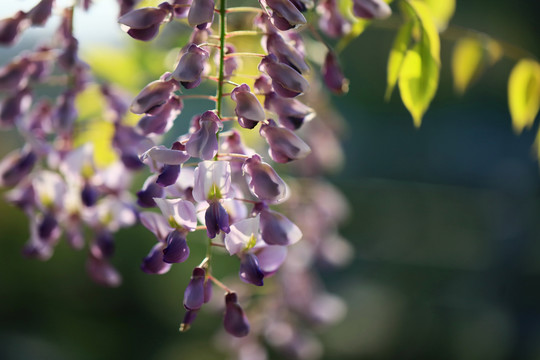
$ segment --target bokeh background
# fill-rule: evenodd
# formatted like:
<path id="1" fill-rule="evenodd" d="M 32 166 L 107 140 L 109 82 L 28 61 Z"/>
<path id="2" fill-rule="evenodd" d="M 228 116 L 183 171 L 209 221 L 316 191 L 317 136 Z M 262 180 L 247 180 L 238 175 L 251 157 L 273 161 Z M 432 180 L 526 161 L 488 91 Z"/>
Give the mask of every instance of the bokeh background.
<path id="1" fill-rule="evenodd" d="M 449 60 L 454 42 L 442 39 L 442 66 L 440 87 L 420 129 L 415 129 L 396 92 L 390 102 L 384 102 L 386 61 L 396 30 L 371 27 L 342 53 L 343 67 L 351 82 L 349 95 L 331 99 L 347 121 L 344 144 L 347 161 L 342 171 L 330 178 L 349 199 L 352 212 L 341 232 L 355 247 L 355 259 L 346 269 L 321 272 L 328 290 L 345 298 L 349 312 L 341 323 L 324 331 L 317 329 L 325 346 L 324 359 L 540 359 L 540 183 L 538 158 L 532 144 L 539 124 L 517 136 L 513 133 L 506 98 L 507 79 L 514 62 L 505 58 L 492 67 L 460 98 L 453 91 Z M 114 261 L 125 278 L 122 288 L 105 290 L 89 281 L 84 270 L 85 253 L 73 251 L 61 242 L 52 259 L 45 263 L 23 259 L 19 253 L 28 236 L 27 220 L 22 213 L 0 199 L 0 359 L 222 359 L 225 355 L 214 347 L 214 329 L 220 326 L 221 317 L 203 310 L 194 328 L 184 335 L 176 332 L 183 313 L 180 304 L 187 279 L 186 270 L 197 264 L 177 265 L 165 276 L 148 276 L 139 270 L 140 260 L 154 243 L 151 235 L 138 227 L 120 232 L 117 238 L 117 255 Z M 451 24 L 476 29 L 540 55 L 538 15 L 540 8 L 536 1 L 492 1 L 486 2 L 457 1 L 457 9 Z M 116 59 L 111 49 L 126 39 L 114 22 L 115 11 L 96 0 L 97 6 L 77 28 L 88 56 Z M 46 30 L 31 30 L 15 48 L 0 49 L 0 64 L 5 64 L 12 55 L 43 40 Z M 0 155 L 18 146 L 18 138 L 9 132 L 0 134 Z M 5 16 L 33 1 L 1 1 L 0 15 Z M 132 73 L 132 82 L 144 84 L 154 78 Z M 205 250 L 194 246 L 195 255 Z"/>

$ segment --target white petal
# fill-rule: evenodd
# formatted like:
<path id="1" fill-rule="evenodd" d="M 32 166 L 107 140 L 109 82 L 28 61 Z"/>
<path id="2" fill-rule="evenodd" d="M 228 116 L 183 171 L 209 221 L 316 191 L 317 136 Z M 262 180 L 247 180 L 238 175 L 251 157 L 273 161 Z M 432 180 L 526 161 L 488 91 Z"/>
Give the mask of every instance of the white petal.
<path id="1" fill-rule="evenodd" d="M 231 169 L 228 161 L 201 161 L 199 164 L 194 173 L 194 183 L 193 196 L 196 201 L 200 202 L 208 200 L 208 197 L 213 186 L 216 186 L 222 196 L 229 193 L 231 182 Z"/>
<path id="2" fill-rule="evenodd" d="M 157 237 L 161 241 L 165 241 L 167 236 L 173 229 L 162 215 L 152 212 L 142 212 L 139 216 L 141 223 Z"/>
<path id="3" fill-rule="evenodd" d="M 257 253 L 257 257 L 259 261 L 259 266 L 261 270 L 265 273 L 272 273 L 276 271 L 282 265 L 286 258 L 287 254 L 287 246 L 265 246 L 261 251 Z"/>
<path id="4" fill-rule="evenodd" d="M 231 231 L 226 235 L 224 240 L 225 246 L 228 252 L 232 255 L 236 254 L 241 251 L 245 249 L 253 235 L 256 236 L 257 240 L 260 238 L 259 233 L 259 216 L 257 215 L 256 217 L 244 219 L 230 226 Z"/>

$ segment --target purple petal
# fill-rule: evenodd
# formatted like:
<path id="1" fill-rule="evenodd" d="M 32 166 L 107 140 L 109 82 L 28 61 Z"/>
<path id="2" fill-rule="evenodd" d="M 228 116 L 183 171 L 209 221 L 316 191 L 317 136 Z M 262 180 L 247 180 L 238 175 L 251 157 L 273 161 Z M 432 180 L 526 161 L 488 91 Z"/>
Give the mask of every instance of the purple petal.
<path id="1" fill-rule="evenodd" d="M 81 195 L 81 199 L 84 205 L 88 207 L 94 206 L 97 202 L 99 197 L 99 193 L 98 189 L 87 182 L 86 182 L 82 190 Z"/>
<path id="2" fill-rule="evenodd" d="M 164 244 L 160 242 L 155 245 L 144 259 L 141 265 L 141 269 L 146 273 L 151 274 L 162 274 L 167 273 L 170 269 L 172 265 L 163 261 L 163 256 Z"/>
<path id="3" fill-rule="evenodd" d="M 211 25 L 213 21 L 215 4 L 214 0 L 193 0 L 188 15 L 188 22 L 191 27 L 197 27 L 200 29 L 204 29 Z"/>
<path id="4" fill-rule="evenodd" d="M 264 274 L 265 278 L 275 273 L 285 260 L 287 255 L 287 247 L 283 246 L 267 246 L 262 248 L 258 253 L 257 251 L 257 256 L 259 263 L 259 267 Z"/>
<path id="5" fill-rule="evenodd" d="M 95 237 L 90 249 L 93 257 L 100 259 L 106 259 L 112 257 L 115 251 L 115 247 L 114 240 L 112 233 L 108 231 L 100 231 Z"/>
<path id="6" fill-rule="evenodd" d="M 132 103 L 130 109 L 132 113 L 139 114 L 146 113 L 155 108 L 166 103 L 171 96 L 173 91 L 178 87 L 171 81 L 164 81 L 158 80 L 148 84 L 135 98 Z"/>
<path id="7" fill-rule="evenodd" d="M 87 261 L 86 268 L 88 274 L 93 281 L 101 285 L 111 287 L 116 287 L 120 285 L 122 280 L 120 275 L 112 265 L 106 260 L 99 258 L 95 258 L 94 256 L 90 255 Z"/>
<path id="8" fill-rule="evenodd" d="M 166 187 L 171 185 L 175 183 L 180 173 L 181 166 L 179 165 L 164 165 L 164 166 L 161 172 L 156 181 L 157 184 L 163 187 Z"/>
<path id="9" fill-rule="evenodd" d="M 225 299 L 226 307 L 225 305 L 224 327 L 227 332 L 232 335 L 236 337 L 242 337 L 246 336 L 249 332 L 250 327 L 248 320 L 240 306 L 237 301 L 237 296 L 235 292 L 231 292 L 226 294 Z"/>
<path id="10" fill-rule="evenodd" d="M 184 293 L 184 298 L 183 303 L 184 307 L 188 310 L 196 310 L 200 309 L 204 302 L 204 297 L 205 289 L 204 285 L 205 279 L 205 270 L 199 267 L 195 267 L 192 273 L 191 279 Z"/>
<path id="11" fill-rule="evenodd" d="M 180 332 L 184 332 L 188 330 L 191 326 L 191 324 L 195 321 L 198 311 L 194 310 L 187 310 L 185 314 L 182 322 L 179 329 Z"/>
<path id="12" fill-rule="evenodd" d="M 242 256 L 240 266 L 239 275 L 242 281 L 253 284 L 257 286 L 262 286 L 264 285 L 263 281 L 264 275 L 259 266 L 259 262 L 257 258 L 258 257 L 251 253 L 247 253 Z"/>
<path id="13" fill-rule="evenodd" d="M 168 236 L 166 241 L 167 247 L 163 251 L 163 261 L 167 263 L 180 263 L 186 261 L 189 256 L 190 251 L 187 244 L 185 232 L 174 230 Z"/>
<path id="14" fill-rule="evenodd" d="M 269 153 L 273 160 L 280 163 L 285 163 L 306 157 L 311 151 L 309 146 L 289 129 L 278 127 L 272 119 L 269 119 L 269 123 L 261 125 L 260 133 L 266 140 L 270 146 Z"/>
<path id="15" fill-rule="evenodd" d="M 206 62 L 209 56 L 208 52 L 194 44 L 191 44 L 187 50 L 182 56 L 171 76 L 173 78 L 181 83 L 186 82 L 190 83 L 194 82 L 198 84 Z M 189 88 L 195 87 L 194 85 Z"/>
<path id="16" fill-rule="evenodd" d="M 275 91 L 282 96 L 287 97 L 294 97 L 308 90 L 309 84 L 306 79 L 290 66 L 278 62 L 276 57 L 272 54 L 271 54 L 262 58 L 259 68 L 262 71 L 266 72 L 271 79 Z"/>
<path id="17" fill-rule="evenodd" d="M 199 120 L 199 126 L 201 127 L 192 134 L 186 144 L 186 150 L 189 155 L 205 160 L 212 160 L 217 153 L 218 149 L 218 143 L 216 135 L 222 125 L 221 121 L 213 111 L 207 111 L 202 114 Z"/>
<path id="18" fill-rule="evenodd" d="M 302 237 L 302 233 L 298 227 L 285 216 L 275 211 L 265 208 L 260 213 L 260 217 L 261 235 L 264 242 L 270 245 L 291 245 L 299 241 Z"/>
<path id="19" fill-rule="evenodd" d="M 348 92 L 348 86 L 349 82 L 344 76 L 336 57 L 333 52 L 329 51 L 326 56 L 322 69 L 322 73 L 323 79 L 326 85 L 330 90 L 336 94 L 340 95 Z"/>
<path id="20" fill-rule="evenodd" d="M 207 230 L 207 234 L 210 239 L 214 238 L 222 231 L 226 233 L 230 233 L 229 220 L 229 215 L 220 203 L 216 201 L 217 202 L 212 202 L 206 211 L 205 216 L 205 222 Z"/>
<path id="21" fill-rule="evenodd" d="M 155 183 L 150 183 L 146 188 L 137 192 L 137 204 L 144 208 L 151 208 L 156 206 L 156 201 L 155 203 L 154 198 L 161 198 L 164 196 L 164 192 L 163 187 Z"/>
<path id="22" fill-rule="evenodd" d="M 388 4 L 381 0 L 353 0 L 353 12 L 355 16 L 366 19 L 374 19 L 372 18 L 381 19 L 388 18 L 392 13 L 391 9 Z"/>
<path id="23" fill-rule="evenodd" d="M 261 157 L 258 155 L 254 155 L 244 162 L 243 169 L 249 176 L 249 187 L 252 193 L 260 199 L 260 200 L 274 202 L 278 202 L 282 201 L 288 197 L 288 188 L 284 181 L 280 178 L 273 168 L 268 164 L 262 161 Z"/>

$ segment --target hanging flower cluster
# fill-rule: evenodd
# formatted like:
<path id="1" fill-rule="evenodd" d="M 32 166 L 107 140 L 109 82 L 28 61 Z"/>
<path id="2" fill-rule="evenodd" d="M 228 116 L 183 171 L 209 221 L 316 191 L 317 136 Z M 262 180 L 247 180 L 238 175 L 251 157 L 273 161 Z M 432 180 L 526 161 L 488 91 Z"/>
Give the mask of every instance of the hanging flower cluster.
<path id="1" fill-rule="evenodd" d="M 93 281 L 115 287 L 122 280 L 109 261 L 114 253 L 114 233 L 121 228 L 139 222 L 156 236 L 156 243 L 142 261 L 141 269 L 148 274 L 166 274 L 174 263 L 183 263 L 190 255 L 191 232 L 205 231 L 208 239 L 206 256 L 194 270 L 184 294 L 185 317 L 179 329 L 188 330 L 203 305 L 211 300 L 213 284 L 225 291 L 224 329 L 237 338 L 253 333 L 250 341 L 262 334 L 260 325 L 252 328 L 241 303 L 249 300 L 250 289 L 262 286 L 284 265 L 284 275 L 275 277 L 283 289 L 279 302 L 284 310 L 323 323 L 338 319 L 342 303 L 324 292 L 309 267 L 319 258 L 334 266 L 345 263 L 351 248 L 337 234 L 337 227 L 347 211 L 343 200 L 328 183 L 301 178 L 322 174 L 342 161 L 336 129 L 327 123 L 337 121 L 336 114 L 329 114 L 308 60 L 301 31 L 309 28 L 316 39 L 322 39 L 303 14 L 314 9 L 313 2 L 301 0 L 259 0 L 260 7 L 231 7 L 223 0 L 216 5 L 213 0 L 173 0 L 151 7 L 133 9 L 137 1 L 120 0 L 119 26 L 132 38 L 151 42 L 168 22 L 181 21 L 191 28 L 190 41 L 179 52 L 176 64 L 144 87 L 130 102 L 112 85 L 100 85 L 100 92 L 107 105 L 105 117 L 111 131 L 109 148 L 115 160 L 105 166 L 96 165 L 93 144 L 78 141 L 86 124 L 78 122 L 77 97 L 90 86 L 96 86 L 88 66 L 78 56 L 78 41 L 73 35 L 73 6 L 62 10 L 62 22 L 52 42 L 19 56 L 0 69 L 0 91 L 11 91 L 1 104 L 0 125 L 6 129 L 16 127 L 26 142 L 22 148 L 6 156 L 0 165 L 0 186 L 13 187 L 7 198 L 26 212 L 31 220 L 30 237 L 23 254 L 44 260 L 49 258 L 62 233 L 75 249 L 85 248 L 84 227 L 92 230 L 86 267 Z M 33 9 L 0 21 L 0 44 L 13 44 L 25 28 L 43 25 L 56 7 L 54 0 L 41 0 Z M 350 31 L 351 25 L 333 0 L 319 0 L 319 29 L 329 37 L 340 37 Z M 215 105 L 191 119 L 188 133 L 175 137 L 170 145 L 161 143 L 176 121 L 187 121 L 181 116 L 186 100 L 207 99 Z M 323 82 L 336 94 L 346 93 L 348 83 L 339 66 L 335 53 L 328 46 L 321 69 Z M 218 279 L 211 268 L 218 250 L 238 258 L 238 292 Z M 391 8 L 381 0 L 354 0 L 353 14 L 367 19 L 388 17 Z M 63 78 L 62 92 L 53 99 L 36 99 L 33 94 L 34 87 L 53 81 L 59 77 Z M 273 163 L 283 164 L 304 159 L 293 170 L 299 178 L 290 187 L 275 170 Z M 254 52 L 229 42 L 233 37 L 259 36 L 263 52 Z M 257 74 L 250 83 L 234 81 L 244 77 L 241 59 L 258 58 Z M 129 193 L 131 173 L 147 168 L 151 173 L 135 196 Z M 258 133 L 267 150 L 256 151 L 246 146 L 243 137 L 250 132 Z M 233 13 L 244 13 L 246 28 L 227 31 L 227 17 Z M 189 93 L 203 82 L 215 83 L 216 95 Z M 321 301 L 330 301 L 337 309 L 334 315 L 316 312 Z M 291 352 L 306 335 L 290 336 L 286 347 Z M 134 127 L 123 120 L 127 111 L 141 116 Z M 284 323 L 283 315 L 265 320 L 269 327 Z M 315 104 L 308 107 L 300 98 Z M 92 2 L 82 2 L 86 10 Z"/>

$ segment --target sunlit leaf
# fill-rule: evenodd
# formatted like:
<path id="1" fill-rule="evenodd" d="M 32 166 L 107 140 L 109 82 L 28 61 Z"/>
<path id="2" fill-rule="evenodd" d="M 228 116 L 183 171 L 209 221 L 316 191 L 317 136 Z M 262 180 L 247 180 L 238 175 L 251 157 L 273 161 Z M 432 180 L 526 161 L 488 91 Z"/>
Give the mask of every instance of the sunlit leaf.
<path id="1" fill-rule="evenodd" d="M 410 7 L 415 16 L 420 22 L 422 33 L 427 37 L 429 45 L 429 51 L 436 62 L 440 64 L 440 40 L 439 35 L 432 16 L 430 11 L 424 3 L 418 0 L 409 0 L 402 3 L 406 5 L 405 7 Z M 422 37 L 421 41 L 425 41 Z"/>
<path id="2" fill-rule="evenodd" d="M 533 124 L 540 107 L 540 64 L 532 59 L 523 59 L 516 64 L 512 70 L 509 78 L 508 89 L 508 99 L 510 111 L 512 117 L 513 127 L 516 133 L 520 133 L 525 127 L 530 128 Z"/>
<path id="3" fill-rule="evenodd" d="M 98 167 L 103 167 L 111 163 L 116 159 L 116 155 L 111 146 L 111 143 L 114 131 L 114 125 L 104 118 L 105 110 L 105 101 L 98 85 L 91 85 L 76 96 L 76 105 L 78 109 L 78 122 L 76 128 L 76 134 L 74 142 L 75 147 L 80 146 L 86 143 L 92 143 L 94 146 L 94 161 Z"/>
<path id="4" fill-rule="evenodd" d="M 486 37 L 478 37 L 466 37 L 459 40 L 455 45 L 452 57 L 452 70 L 454 82 L 454 87 L 457 93 L 463 94 L 470 84 L 476 80 L 483 72 L 487 66 L 491 66 L 501 58 L 502 51 L 500 45 L 495 41 Z"/>
<path id="5" fill-rule="evenodd" d="M 471 82 L 478 77 L 482 70 L 484 55 L 484 49 L 481 42 L 477 38 L 467 37 L 459 40 L 454 47 L 452 58 L 452 70 L 454 82 L 454 88 L 459 94 L 463 94 Z"/>
<path id="6" fill-rule="evenodd" d="M 141 83 L 141 69 L 136 60 L 130 53 L 123 49 L 108 47 L 107 48 L 95 49 L 92 51 L 84 54 L 84 58 L 92 68 L 96 75 L 127 89 L 137 89 Z"/>
<path id="7" fill-rule="evenodd" d="M 417 43 L 409 50 L 406 53 L 402 63 L 398 81 L 401 97 L 404 104 L 412 115 L 415 126 L 420 127 L 423 116 L 435 94 L 438 86 L 440 66 L 440 39 L 432 18 L 425 4 L 416 0 L 409 0 L 401 3 L 405 14 L 415 21 L 415 25 L 412 32 L 414 38 L 418 35 Z"/>
<path id="8" fill-rule="evenodd" d="M 429 46 L 426 46 L 427 39 L 423 37 L 426 40 L 418 43 L 410 50 L 407 51 L 402 67 L 399 79 L 399 87 L 402 100 L 404 104 L 411 114 L 413 118 L 415 126 L 420 127 L 422 118 L 437 90 L 439 77 L 439 65 L 431 55 L 429 51 Z"/>
<path id="9" fill-rule="evenodd" d="M 105 102 L 102 94 L 99 88 L 99 86 L 94 84 L 85 88 L 83 92 L 78 93 L 75 100 L 75 104 L 78 110 L 78 119 L 81 121 L 85 121 L 89 119 L 98 117 L 102 117 L 104 112 L 105 106 Z"/>
<path id="10" fill-rule="evenodd" d="M 387 87 L 385 95 L 385 99 L 388 101 L 397 82 L 401 69 L 405 55 L 411 42 L 412 31 L 414 23 L 411 19 L 401 26 L 397 34 L 390 52 L 387 67 Z"/>
<path id="11" fill-rule="evenodd" d="M 423 0 L 429 9 L 434 21 L 437 28 L 440 32 L 444 31 L 447 28 L 448 24 L 454 13 L 456 4 L 455 5 L 455 0 Z"/>

